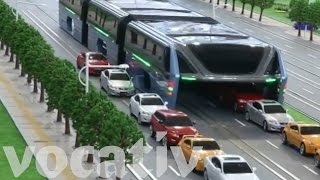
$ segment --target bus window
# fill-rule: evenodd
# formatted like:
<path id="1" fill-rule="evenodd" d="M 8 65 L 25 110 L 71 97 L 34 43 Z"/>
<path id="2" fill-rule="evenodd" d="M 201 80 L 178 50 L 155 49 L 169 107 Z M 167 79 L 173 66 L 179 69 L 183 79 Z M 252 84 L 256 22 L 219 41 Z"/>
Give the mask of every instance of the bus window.
<path id="1" fill-rule="evenodd" d="M 265 75 L 275 75 L 280 73 L 279 60 L 278 54 L 279 53 L 275 52 L 272 59 L 271 59 L 270 63 L 267 68 L 265 72 Z"/>
<path id="2" fill-rule="evenodd" d="M 153 45 L 152 54 L 155 55 L 156 55 L 156 53 L 157 45 L 155 44 Z"/>
<path id="3" fill-rule="evenodd" d="M 147 39 L 145 37 L 143 45 L 143 49 L 146 49 L 147 45 Z"/>
<path id="4" fill-rule="evenodd" d="M 177 52 L 178 61 L 179 65 L 179 72 L 182 73 L 195 73 L 195 70 L 191 67 L 190 66 L 187 61 L 187 59 L 183 56 L 181 52 Z"/>
<path id="5" fill-rule="evenodd" d="M 137 34 L 135 32 L 131 31 L 131 43 L 136 44 L 137 44 Z"/>

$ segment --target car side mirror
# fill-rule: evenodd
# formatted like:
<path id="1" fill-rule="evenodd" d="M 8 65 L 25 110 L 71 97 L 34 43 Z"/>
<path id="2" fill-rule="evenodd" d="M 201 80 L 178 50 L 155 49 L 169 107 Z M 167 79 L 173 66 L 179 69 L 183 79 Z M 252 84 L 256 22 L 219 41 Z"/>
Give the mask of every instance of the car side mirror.
<path id="1" fill-rule="evenodd" d="M 263 113 L 263 111 L 261 109 L 257 110 L 261 113 Z"/>
<path id="2" fill-rule="evenodd" d="M 197 123 L 194 121 L 192 121 L 192 124 L 195 125 Z"/>
<path id="3" fill-rule="evenodd" d="M 167 100 L 166 102 L 165 100 L 164 105 L 166 105 L 167 107 L 168 103 Z"/>
<path id="4" fill-rule="evenodd" d="M 164 121 L 163 120 L 159 120 L 159 122 L 161 125 Z"/>
<path id="5" fill-rule="evenodd" d="M 253 167 L 252 170 L 254 172 L 258 169 L 255 167 Z"/>

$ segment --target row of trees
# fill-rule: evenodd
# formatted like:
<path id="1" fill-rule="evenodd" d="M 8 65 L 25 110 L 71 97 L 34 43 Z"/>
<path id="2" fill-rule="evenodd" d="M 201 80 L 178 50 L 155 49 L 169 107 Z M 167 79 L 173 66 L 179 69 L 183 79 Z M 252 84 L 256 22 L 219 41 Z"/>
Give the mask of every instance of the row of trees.
<path id="1" fill-rule="evenodd" d="M 259 7 L 260 11 L 259 21 L 263 20 L 262 19 L 263 12 L 264 10 L 272 7 L 274 3 L 275 0 L 240 0 L 241 4 L 242 2 L 242 7 L 241 14 L 244 14 L 245 5 L 248 4 L 251 6 L 250 14 L 250 18 L 254 17 L 253 16 L 253 12 L 255 7 Z M 232 11 L 235 11 L 235 6 L 236 0 L 232 0 Z M 227 7 L 228 0 L 225 0 L 224 3 L 224 8 L 228 8 Z M 217 0 L 217 5 L 221 4 L 220 3 L 220 0 Z M 212 1 L 214 0 L 210 0 L 210 3 L 214 2 Z"/>
<path id="2" fill-rule="evenodd" d="M 298 24 L 298 36 L 301 36 L 301 30 L 302 24 L 309 24 L 310 26 L 310 41 L 314 40 L 313 39 L 313 32 L 316 28 L 316 26 L 320 26 L 320 0 L 311 3 L 310 4 L 308 0 L 291 0 L 289 6 L 290 9 L 289 13 L 289 17 L 292 21 L 296 21 Z"/>
<path id="3" fill-rule="evenodd" d="M 94 87 L 90 87 L 90 92 L 86 94 L 83 87 L 78 80 L 76 70 L 72 64 L 68 61 L 54 56 L 54 52 L 50 45 L 48 45 L 38 31 L 28 24 L 21 18 L 16 22 L 9 6 L 1 0 L 0 1 L 0 39 L 1 43 L 0 48 L 5 50 L 5 55 L 10 55 L 10 62 L 15 61 L 15 69 L 21 69 L 20 77 L 27 77 L 28 84 L 33 81 L 33 92 L 38 94 L 38 83 L 40 83 L 40 102 L 45 102 L 45 91 L 47 94 L 46 102 L 48 106 L 48 111 L 58 110 L 57 121 L 61 122 L 64 116 L 65 124 L 64 134 L 70 135 L 70 125 L 69 121 L 72 121 L 72 125 L 76 132 L 76 142 L 75 147 L 82 145 L 89 145 L 93 146 L 97 149 L 107 146 L 117 146 L 126 151 L 141 138 L 144 138 L 142 133 L 138 128 L 135 122 L 127 115 L 119 111 L 111 101 L 105 96 L 96 91 Z M 93 156 L 89 154 L 87 162 L 93 162 Z M 130 160 L 130 154 L 126 153 L 126 159 Z"/>

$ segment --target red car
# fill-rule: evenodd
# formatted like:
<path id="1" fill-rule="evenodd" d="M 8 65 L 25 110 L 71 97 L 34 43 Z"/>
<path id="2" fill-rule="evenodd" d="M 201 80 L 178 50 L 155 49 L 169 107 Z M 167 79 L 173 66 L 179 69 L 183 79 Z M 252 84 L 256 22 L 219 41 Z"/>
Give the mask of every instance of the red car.
<path id="1" fill-rule="evenodd" d="M 166 133 L 165 137 L 163 137 L 162 141 L 162 145 L 165 146 L 173 145 L 177 145 L 181 139 L 184 135 L 197 135 L 199 134 L 197 130 L 193 126 L 195 123 L 189 119 L 189 117 L 184 113 L 179 111 L 171 110 L 158 110 L 152 115 L 150 123 L 151 135 L 151 137 L 155 137 L 157 131 L 158 132 L 164 132 Z"/>
<path id="2" fill-rule="evenodd" d="M 247 103 L 247 101 L 254 100 L 260 100 L 265 98 L 260 94 L 256 93 L 238 93 L 235 95 L 234 106 L 234 111 L 237 112 L 244 112 L 245 107 Z"/>
<path id="3" fill-rule="evenodd" d="M 94 65 L 111 65 L 108 62 L 107 58 L 101 53 L 99 52 L 89 52 L 89 64 Z M 80 53 L 77 58 L 77 67 L 80 69 L 85 66 L 86 62 L 85 63 L 86 57 L 86 53 Z M 100 75 L 101 71 L 102 71 L 106 68 L 102 68 L 90 67 L 89 70 L 89 74 L 92 75 Z"/>

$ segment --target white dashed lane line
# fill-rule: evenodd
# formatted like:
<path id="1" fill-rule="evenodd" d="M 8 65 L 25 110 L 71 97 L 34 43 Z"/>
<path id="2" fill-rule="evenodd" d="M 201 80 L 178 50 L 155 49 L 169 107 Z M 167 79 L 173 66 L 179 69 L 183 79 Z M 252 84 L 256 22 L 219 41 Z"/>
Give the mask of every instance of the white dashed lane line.
<path id="1" fill-rule="evenodd" d="M 237 119 L 235 119 L 237 118 L 233 119 L 241 125 L 245 127 L 246 125 Z"/>
<path id="2" fill-rule="evenodd" d="M 168 166 L 177 176 L 181 176 L 180 173 L 179 173 L 170 165 Z"/>
<path id="3" fill-rule="evenodd" d="M 277 149 L 279 149 L 279 147 L 275 145 L 268 140 L 265 140 L 268 144 Z"/>
<path id="4" fill-rule="evenodd" d="M 303 90 L 311 94 L 315 94 L 313 92 L 308 90 L 304 88 L 302 88 Z"/>
<path id="5" fill-rule="evenodd" d="M 319 175 L 319 174 L 307 166 L 305 165 L 303 165 L 303 167 L 315 175 Z"/>
<path id="6" fill-rule="evenodd" d="M 287 47 L 291 49 L 292 49 L 294 48 L 288 45 L 284 45 Z"/>
<path id="7" fill-rule="evenodd" d="M 317 57 L 311 54 L 308 54 L 308 56 L 313 57 L 311 58 L 317 59 Z"/>

